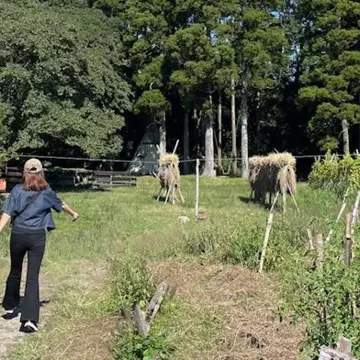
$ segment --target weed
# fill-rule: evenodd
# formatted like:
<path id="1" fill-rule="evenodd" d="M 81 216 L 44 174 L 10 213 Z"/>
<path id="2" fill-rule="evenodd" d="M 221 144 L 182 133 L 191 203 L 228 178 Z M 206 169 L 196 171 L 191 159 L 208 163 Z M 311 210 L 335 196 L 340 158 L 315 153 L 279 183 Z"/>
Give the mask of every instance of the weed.
<path id="1" fill-rule="evenodd" d="M 149 336 L 143 337 L 139 335 L 131 328 L 125 328 L 118 335 L 116 344 L 114 348 L 114 353 L 115 359 L 122 360 L 140 360 L 169 359 L 170 354 L 172 353 L 174 349 L 172 345 L 167 341 L 167 337 L 161 332 L 151 332 Z"/>
<path id="2" fill-rule="evenodd" d="M 117 307 L 118 308 L 122 308 L 133 309 L 136 304 L 139 304 L 143 308 L 154 292 L 155 288 L 154 284 L 151 282 L 149 274 L 146 267 L 146 259 L 145 259 L 128 254 L 120 261 L 113 261 L 111 267 L 113 290 L 114 288 L 114 295 L 113 300 Z"/>

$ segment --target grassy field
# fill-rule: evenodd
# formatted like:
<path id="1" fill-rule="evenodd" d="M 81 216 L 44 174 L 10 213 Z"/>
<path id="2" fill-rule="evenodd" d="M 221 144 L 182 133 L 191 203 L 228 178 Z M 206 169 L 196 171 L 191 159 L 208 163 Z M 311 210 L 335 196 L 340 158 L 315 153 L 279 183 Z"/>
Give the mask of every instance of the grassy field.
<path id="1" fill-rule="evenodd" d="M 297 199 L 302 214 L 297 214 L 289 198 L 287 214 L 276 213 L 266 263 L 267 275 L 260 276 L 253 270 L 257 267 L 268 212 L 257 205 L 247 203 L 248 187 L 242 180 L 225 178 L 211 179 L 200 178 L 200 209 L 209 214 L 209 220 L 194 222 L 195 178 L 183 177 L 182 189 L 186 202 L 184 206 L 165 205 L 154 200 L 159 185 L 153 178 L 140 178 L 136 188 L 106 191 L 64 193 L 60 196 L 81 214 L 81 218 L 75 225 L 63 214 L 55 215 L 58 229 L 49 235 L 41 278 L 41 297 L 45 302 L 41 314 L 44 325 L 38 334 L 27 338 L 12 349 L 11 359 L 110 359 L 116 356 L 112 350 L 127 346 L 135 340 L 127 335 L 120 321 L 119 304 L 124 298 L 124 269 L 129 272 L 144 260 L 150 278 L 145 281 L 155 283 L 167 278 L 177 289 L 175 297 L 165 304 L 155 326 L 159 343 L 154 345 L 171 352 L 170 359 L 255 359 L 262 355 L 269 359 L 297 359 L 299 344 L 303 339 L 303 327 L 292 325 L 291 320 L 278 322 L 281 286 L 277 274 L 295 259 L 300 259 L 307 243 L 306 230 L 310 223 L 313 230 L 326 233 L 336 217 L 341 201 L 328 193 L 311 190 L 306 184 L 300 184 Z M 0 289 L 2 291 L 8 270 L 8 232 L 0 236 Z M 181 215 L 189 216 L 190 222 L 182 226 L 177 218 Z M 254 341 L 260 343 L 252 347 Z"/>

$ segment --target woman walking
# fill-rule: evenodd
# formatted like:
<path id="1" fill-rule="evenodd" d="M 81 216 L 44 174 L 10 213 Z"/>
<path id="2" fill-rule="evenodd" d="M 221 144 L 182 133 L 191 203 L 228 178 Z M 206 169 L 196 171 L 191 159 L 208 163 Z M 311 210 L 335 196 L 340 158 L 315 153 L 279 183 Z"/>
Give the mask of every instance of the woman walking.
<path id="1" fill-rule="evenodd" d="M 21 311 L 21 323 L 20 332 L 34 332 L 38 331 L 39 312 L 40 308 L 39 289 L 39 272 L 45 248 L 46 232 L 56 228 L 52 216 L 51 209 L 59 212 L 63 210 L 73 218 L 74 222 L 80 215 L 70 208 L 67 204 L 60 200 L 45 180 L 42 164 L 38 159 L 30 159 L 25 164 L 21 184 L 13 188 L 3 207 L 3 212 L 0 222 L 0 232 L 11 219 L 12 226 L 10 242 L 11 269 L 7 280 L 5 293 L 2 305 L 5 311 L 4 319 L 10 319 L 16 317 Z M 20 300 L 20 287 L 23 262 L 26 253 L 28 257 L 28 264 L 25 294 L 21 308 L 19 310 Z"/>

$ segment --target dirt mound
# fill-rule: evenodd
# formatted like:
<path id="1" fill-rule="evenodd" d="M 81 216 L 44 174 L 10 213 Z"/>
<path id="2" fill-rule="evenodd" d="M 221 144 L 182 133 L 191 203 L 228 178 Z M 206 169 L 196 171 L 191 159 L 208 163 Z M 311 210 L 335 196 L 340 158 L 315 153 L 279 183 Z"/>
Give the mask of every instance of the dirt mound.
<path id="1" fill-rule="evenodd" d="M 287 317 L 280 322 L 277 312 L 279 301 L 277 287 L 274 281 L 263 275 L 233 266 L 189 264 L 169 260 L 155 263 L 152 270 L 155 281 L 160 281 L 166 278 L 176 289 L 177 296 L 191 308 L 197 308 L 199 312 L 206 309 L 223 319 L 222 330 L 217 339 L 212 339 L 207 348 L 199 353 L 194 349 L 193 359 L 236 360 L 240 359 L 257 360 L 263 359 L 270 360 L 295 360 L 299 354 L 299 347 L 304 335 L 303 328 L 293 325 Z"/>

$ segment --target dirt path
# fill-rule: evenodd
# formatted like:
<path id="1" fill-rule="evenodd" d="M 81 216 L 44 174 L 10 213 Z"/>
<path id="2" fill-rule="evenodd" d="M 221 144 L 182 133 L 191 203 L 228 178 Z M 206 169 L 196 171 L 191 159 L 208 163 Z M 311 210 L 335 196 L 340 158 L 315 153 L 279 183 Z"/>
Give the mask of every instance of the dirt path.
<path id="1" fill-rule="evenodd" d="M 83 314 L 83 308 L 90 305 L 86 302 L 93 302 L 94 295 L 102 292 L 107 269 L 100 263 L 85 261 L 79 261 L 71 264 L 71 275 L 65 272 L 60 275 L 50 275 L 43 271 L 40 276 L 40 293 L 42 305 L 41 307 L 39 333 L 35 335 L 30 335 L 19 332 L 20 325 L 19 316 L 11 320 L 5 320 L 0 317 L 0 360 L 8 360 L 14 345 L 29 337 L 34 336 L 32 343 L 37 346 L 27 347 L 25 342 L 21 347 L 29 359 L 51 359 L 61 356 L 67 359 L 85 359 L 85 353 L 92 353 L 92 359 L 105 359 L 104 354 L 108 349 L 108 341 L 112 338 L 115 322 L 111 319 L 101 320 L 97 316 L 93 319 L 89 330 L 89 322 L 84 320 L 89 315 Z M 74 306 L 74 319 L 66 317 L 67 326 L 60 329 L 62 322 L 61 309 Z M 8 269 L 0 258 L 1 265 L 0 270 L 0 279 L 4 283 Z M 25 269 L 22 278 L 22 287 L 21 294 L 23 294 L 26 276 Z M 78 304 L 79 308 L 75 307 L 79 299 L 74 296 L 80 296 L 84 304 Z M 2 295 L 4 288 L 2 283 L 0 290 Z M 55 325 L 51 320 L 55 319 Z"/>
<path id="2" fill-rule="evenodd" d="M 13 345 L 23 338 L 23 333 L 19 332 L 19 328 L 20 326 L 19 321 L 19 317 L 11 320 L 5 320 L 1 318 L 0 321 L 0 337 L 1 341 L 0 346 L 0 359 L 3 360 L 8 359 L 9 350 L 11 347 Z"/>
<path id="3" fill-rule="evenodd" d="M 10 320 L 6 320 L 0 317 L 0 360 L 4 360 L 8 359 L 11 347 L 15 344 L 22 340 L 25 336 L 27 335 L 19 331 L 20 327 L 20 315 Z M 9 259 L 1 259 L 1 268 L 0 277 L 3 282 L 1 289 L 2 291 L 0 296 L 2 297 L 3 295 L 7 273 L 9 269 L 7 263 Z M 43 275 L 40 279 L 41 285 L 41 289 L 45 289 L 41 293 L 42 298 L 41 299 L 44 305 L 48 302 L 47 298 L 50 296 L 49 291 L 51 288 L 45 286 Z M 23 294 L 25 286 L 26 273 L 27 261 L 24 262 L 23 271 L 21 285 L 21 294 Z M 41 306 L 41 316 L 44 317 L 44 306 Z M 3 314 L 3 310 L 1 307 L 1 314 Z M 43 325 L 41 323 L 41 328 Z"/>

